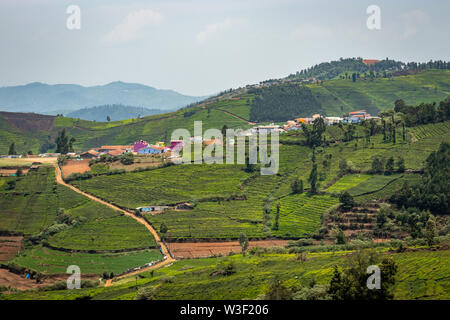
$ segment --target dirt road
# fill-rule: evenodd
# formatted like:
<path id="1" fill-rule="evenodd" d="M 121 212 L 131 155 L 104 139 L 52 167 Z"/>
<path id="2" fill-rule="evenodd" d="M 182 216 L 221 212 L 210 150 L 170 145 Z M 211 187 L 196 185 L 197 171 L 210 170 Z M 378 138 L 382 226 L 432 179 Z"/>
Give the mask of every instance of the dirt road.
<path id="1" fill-rule="evenodd" d="M 167 258 L 163 261 L 153 266 L 151 266 L 123 275 L 116 277 L 118 279 L 138 274 L 147 271 L 161 267 L 170 263 L 172 263 L 177 260 L 172 258 L 169 251 L 167 247 L 161 240 L 158 234 L 154 228 L 145 220 L 143 218 L 137 217 L 135 215 L 120 208 L 84 192 L 73 186 L 64 182 L 61 171 L 58 165 L 55 165 L 56 174 L 55 174 L 57 183 L 69 188 L 74 191 L 88 198 L 101 204 L 109 207 L 114 210 L 119 211 L 128 216 L 132 218 L 138 222 L 144 225 L 152 234 L 158 244 L 161 248 L 163 253 Z M 112 284 L 112 281 L 108 280 L 104 286 L 108 286 Z"/>

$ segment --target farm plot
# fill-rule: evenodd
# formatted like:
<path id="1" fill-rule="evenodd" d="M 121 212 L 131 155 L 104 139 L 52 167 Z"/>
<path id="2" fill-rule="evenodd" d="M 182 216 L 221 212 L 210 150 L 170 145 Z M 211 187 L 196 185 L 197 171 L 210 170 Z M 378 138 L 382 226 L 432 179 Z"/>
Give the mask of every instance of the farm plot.
<path id="1" fill-rule="evenodd" d="M 136 283 L 140 288 L 147 287 L 159 287 L 156 291 L 156 299 L 172 299 L 176 300 L 191 299 L 207 300 L 212 299 L 255 299 L 266 291 L 268 280 L 268 275 L 277 275 L 290 287 L 305 286 L 314 281 L 318 284 L 325 285 L 329 283 L 333 273 L 333 266 L 345 267 L 349 252 L 310 253 L 307 260 L 300 264 L 293 254 L 265 254 L 250 256 L 237 255 L 225 257 L 179 260 L 169 267 L 160 269 L 151 274 L 147 272 L 142 273 L 143 278 L 137 280 L 133 277 L 125 278 L 112 287 L 74 290 L 45 291 L 41 292 L 33 291 L 21 292 L 3 296 L 3 298 L 16 300 L 25 299 L 74 299 L 88 295 L 96 300 L 109 299 L 133 299 L 136 295 Z M 396 283 L 393 289 L 394 299 L 449 299 L 449 281 L 448 277 L 450 256 L 449 250 L 386 253 L 398 263 Z M 238 272 L 226 277 L 212 277 L 211 274 L 223 269 L 224 264 L 232 262 Z"/>
<path id="2" fill-rule="evenodd" d="M 155 249 L 149 250 L 145 250 L 122 253 L 93 254 L 87 253 L 70 253 L 54 250 L 44 247 L 35 247 L 25 251 L 11 261 L 10 264 L 12 264 L 46 274 L 65 274 L 68 266 L 73 265 L 79 266 L 82 274 L 96 274 L 100 275 L 104 272 L 119 274 L 131 268 L 142 266 L 148 263 L 156 261 L 162 258 L 160 251 Z"/>
<path id="3" fill-rule="evenodd" d="M 332 193 L 339 193 L 343 191 L 351 189 L 370 179 L 373 176 L 366 174 L 350 174 L 352 175 L 347 175 L 341 178 L 334 184 L 330 187 L 326 189 L 327 192 Z"/>
<path id="4" fill-rule="evenodd" d="M 215 202 L 200 202 L 193 210 L 183 211 L 168 211 L 164 214 L 148 216 L 148 220 L 159 230 L 161 224 L 163 223 L 169 228 L 165 238 L 171 239 L 182 238 L 199 239 L 212 238 L 216 239 L 227 238 L 238 238 L 240 233 L 244 233 L 251 237 L 265 237 L 270 235 L 262 230 L 262 221 L 264 200 L 278 185 L 281 180 L 276 176 L 261 176 L 257 175 L 244 183 L 243 192 L 246 198 L 245 200 L 235 200 Z"/>
<path id="5" fill-rule="evenodd" d="M 242 249 L 238 241 L 228 241 L 226 242 L 207 242 L 185 243 L 169 243 L 168 245 L 171 252 L 175 258 L 196 258 L 207 257 L 215 255 L 226 255 L 231 252 L 240 253 Z M 249 241 L 249 248 L 257 247 L 262 248 L 279 247 L 283 247 L 288 244 L 288 240 L 262 240 L 260 241 Z"/>
<path id="6" fill-rule="evenodd" d="M 0 191 L 0 229 L 8 231 L 25 233 L 26 234 L 31 234 L 39 232 L 43 228 L 50 226 L 55 218 L 58 200 L 56 190 L 56 183 L 54 179 L 54 168 L 42 167 L 36 172 L 30 172 L 27 176 L 6 178 L 8 182 L 10 182 L 14 184 L 12 189 L 3 187 Z"/>
<path id="7" fill-rule="evenodd" d="M 272 231 L 272 234 L 279 237 L 302 237 L 316 233 L 320 226 L 322 214 L 331 208 L 339 202 L 337 198 L 329 196 L 317 195 L 312 196 L 306 193 L 298 195 L 292 195 L 285 197 L 280 200 L 280 209 L 279 226 L 278 230 Z M 275 203 L 272 212 L 275 220 L 276 208 Z M 271 224 L 274 225 L 275 221 Z"/>
<path id="8" fill-rule="evenodd" d="M 9 237 L 0 236 L 0 263 L 3 262 L 7 261 L 14 257 L 20 250 L 21 246 L 21 240 L 24 238 L 21 236 L 7 236 Z"/>
<path id="9" fill-rule="evenodd" d="M 46 239 L 53 247 L 78 250 L 117 250 L 147 247 L 152 247 L 156 245 L 155 241 L 150 233 L 139 223 L 106 206 L 97 203 L 63 186 L 56 184 L 53 167 L 41 167 L 38 171 L 21 178 L 7 178 L 16 181 L 15 189 L 3 191 L 0 198 L 0 228 L 7 231 L 22 232 L 28 235 L 37 234 L 52 226 L 64 227 L 66 229 Z M 62 209 L 72 222 L 77 221 L 75 225 L 65 226 L 56 220 L 59 213 Z"/>
<path id="10" fill-rule="evenodd" d="M 250 175 L 243 170 L 243 166 L 235 165 L 180 165 L 157 169 L 150 171 L 107 176 L 100 176 L 85 180 L 72 182 L 76 187 L 108 201 L 113 202 L 123 207 L 132 208 L 149 205 L 171 204 L 213 197 L 228 196 L 241 193 L 239 186 Z"/>
<path id="11" fill-rule="evenodd" d="M 65 178 L 74 173 L 83 173 L 91 170 L 91 168 L 89 165 L 89 160 L 85 159 L 86 160 L 67 160 L 62 167 L 62 171 Z"/>
<path id="12" fill-rule="evenodd" d="M 417 184 L 420 180 L 420 175 L 416 174 L 405 174 L 397 179 L 392 180 L 388 183 L 381 189 L 377 190 L 372 193 L 364 194 L 357 196 L 355 196 L 355 200 L 359 202 L 363 202 L 377 200 L 382 200 L 387 199 L 393 194 L 397 191 L 401 189 L 404 183 L 407 182 L 411 185 Z"/>
<path id="13" fill-rule="evenodd" d="M 368 179 L 359 184 L 352 188 L 348 189 L 349 193 L 353 196 L 357 196 L 365 194 L 372 193 L 378 191 L 382 189 L 387 185 L 400 178 L 404 175 L 400 174 L 394 174 L 392 175 L 376 175 L 370 176 L 370 179 Z"/>
<path id="14" fill-rule="evenodd" d="M 116 215 L 111 217 L 99 219 L 91 220 L 66 230 L 60 232 L 48 239 L 48 243 L 53 247 L 77 250 L 90 250 L 94 251 L 130 249 L 156 247 L 156 241 L 143 225 L 128 217 L 119 215 Z"/>

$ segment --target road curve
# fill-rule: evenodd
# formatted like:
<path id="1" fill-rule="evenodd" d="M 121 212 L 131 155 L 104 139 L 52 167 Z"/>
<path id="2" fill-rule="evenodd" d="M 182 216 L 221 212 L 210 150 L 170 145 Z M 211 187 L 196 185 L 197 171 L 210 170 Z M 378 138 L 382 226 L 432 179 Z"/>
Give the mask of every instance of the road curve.
<path id="1" fill-rule="evenodd" d="M 114 210 L 121 212 L 126 215 L 132 218 L 145 226 L 147 230 L 151 232 L 157 243 L 160 246 L 163 253 L 167 258 L 161 262 L 156 264 L 152 266 L 146 267 L 139 270 L 135 271 L 115 277 L 115 279 L 121 279 L 130 276 L 136 275 L 143 272 L 159 268 L 170 263 L 172 263 L 177 260 L 172 258 L 169 251 L 167 247 L 161 239 L 156 231 L 145 219 L 138 217 L 133 214 L 118 207 L 112 204 L 102 200 L 90 194 L 84 192 L 80 190 L 72 185 L 68 184 L 64 181 L 62 177 L 62 173 L 60 168 L 56 163 L 55 168 L 55 175 L 57 183 L 58 183 L 96 202 L 109 207 Z M 113 284 L 111 279 L 105 283 L 105 287 Z"/>

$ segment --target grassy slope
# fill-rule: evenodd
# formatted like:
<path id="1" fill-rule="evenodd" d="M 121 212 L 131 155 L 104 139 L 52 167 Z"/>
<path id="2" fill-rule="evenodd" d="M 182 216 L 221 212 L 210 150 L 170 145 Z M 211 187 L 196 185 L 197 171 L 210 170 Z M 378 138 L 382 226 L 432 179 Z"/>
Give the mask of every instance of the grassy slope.
<path id="1" fill-rule="evenodd" d="M 59 117 L 55 119 L 53 129 L 49 132 L 25 132 L 13 127 L 4 119 L 0 119 L 0 154 L 6 153 L 11 142 L 15 142 L 18 152 L 31 150 L 36 154 L 41 144 L 50 136 L 53 140 L 62 128 L 67 128 L 70 136 L 76 137 L 75 149 L 80 151 L 106 144 L 129 144 L 138 139 L 145 139 L 150 141 L 170 139 L 170 135 L 175 129 L 182 128 L 188 129 L 193 136 L 193 127 L 194 121 L 203 121 L 204 129 L 215 128 L 221 129 L 223 125 L 233 128 L 249 128 L 248 122 L 251 102 L 254 96 L 246 93 L 239 93 L 230 99 L 224 98 L 212 103 L 170 113 L 137 119 L 109 122 L 95 122 Z M 333 80 L 327 81 L 322 85 L 309 85 L 315 95 L 328 115 L 341 115 L 341 105 L 345 112 L 361 108 L 370 109 L 374 114 L 378 110 L 391 109 L 395 100 L 400 98 L 411 104 L 441 100 L 450 94 L 450 71 L 438 70 L 428 70 L 416 75 L 396 77 L 392 80 L 384 79 L 376 79 L 372 82 L 360 80 L 354 83 L 349 80 Z M 185 112 L 194 112 L 190 116 L 184 117 Z"/>
<path id="2" fill-rule="evenodd" d="M 216 258 L 185 260 L 174 263 L 172 266 L 155 271 L 153 277 L 148 273 L 143 274 L 144 278 L 137 280 L 138 287 L 146 286 L 159 287 L 156 293 L 156 299 L 254 299 L 264 293 L 271 278 L 278 274 L 287 286 L 307 285 L 313 279 L 319 284 L 327 283 L 332 275 L 334 265 L 343 265 L 346 255 L 351 252 L 327 253 L 308 254 L 308 261 L 302 262 L 296 261 L 295 255 L 283 254 L 267 254 L 243 257 L 239 255 L 223 258 Z M 450 251 L 422 251 L 391 254 L 399 267 L 394 288 L 395 299 L 449 299 L 450 285 L 448 277 L 450 266 Z M 136 294 L 136 281 L 133 277 L 121 281 L 118 285 L 106 288 L 55 291 L 49 292 L 38 292 L 32 291 L 3 296 L 7 299 L 72 299 L 88 295 L 95 299 L 133 299 Z M 236 267 L 236 273 L 230 276 L 210 276 L 218 269 L 218 265 L 225 261 L 232 261 Z"/>
<path id="3" fill-rule="evenodd" d="M 144 265 L 150 262 L 158 260 L 162 258 L 160 251 L 156 249 L 136 251 L 124 253 L 106 253 L 102 254 L 80 253 L 69 253 L 58 251 L 43 247 L 39 246 L 23 251 L 10 262 L 17 265 L 26 267 L 44 274 L 64 274 L 69 265 L 75 265 L 79 266 L 82 274 L 102 274 L 103 272 L 119 274 L 131 268 Z"/>
<path id="4" fill-rule="evenodd" d="M 335 80 L 325 81 L 323 85 L 310 85 L 317 98 L 325 109 L 328 115 L 341 115 L 341 106 L 344 107 L 344 112 L 348 112 L 356 109 L 367 109 L 374 113 L 378 110 L 392 109 L 394 101 L 398 99 L 402 99 L 408 104 L 414 105 L 424 102 L 429 102 L 440 101 L 450 94 L 450 71 L 446 70 L 428 70 L 415 75 L 395 77 L 391 79 L 376 79 L 373 81 L 358 80 L 355 84 L 350 80 Z"/>
<path id="5" fill-rule="evenodd" d="M 58 247 L 82 250 L 113 250 L 154 246 L 156 242 L 143 226 L 135 221 L 109 208 L 94 202 L 80 195 L 65 187 L 55 184 L 54 167 L 41 167 L 38 172 L 30 174 L 19 179 L 15 178 L 5 178 L 17 180 L 15 189 L 10 191 L 0 191 L 0 224 L 2 230 L 21 232 L 28 235 L 38 233 L 53 224 L 56 218 L 58 208 L 63 208 L 68 215 L 73 218 L 81 217 L 85 220 L 81 224 L 56 234 L 48 239 L 49 244 Z"/>
<path id="6" fill-rule="evenodd" d="M 282 145 L 280 151 L 280 168 L 279 175 L 262 177 L 257 171 L 251 179 L 245 180 L 251 176 L 237 166 L 223 165 L 185 165 L 159 169 L 152 171 L 113 176 L 101 176 L 86 180 L 74 182 L 77 187 L 126 207 L 133 208 L 145 204 L 167 204 L 220 195 L 241 194 L 246 196 L 246 200 L 216 201 L 199 202 L 193 211 L 168 211 L 161 215 L 148 216 L 148 220 L 158 229 L 163 222 L 168 226 L 167 238 L 237 238 L 242 231 L 252 238 L 265 238 L 270 236 L 285 237 L 304 237 L 314 232 L 319 228 L 321 215 L 336 204 L 337 200 L 328 196 L 319 196 L 313 199 L 303 196 L 290 196 L 292 179 L 299 177 L 303 180 L 305 188 L 309 188 L 308 177 L 311 170 L 311 149 L 296 145 Z M 339 163 L 341 159 L 346 161 L 356 170 L 369 171 L 373 157 L 378 156 L 386 157 L 401 155 L 405 157 L 407 169 L 420 169 L 429 153 L 437 149 L 441 141 L 450 141 L 449 122 L 412 128 L 410 132 L 417 132 L 417 142 L 382 143 L 382 135 L 371 137 L 375 147 L 365 147 L 361 141 L 355 151 L 354 142 L 336 145 L 317 152 L 319 175 L 323 180 L 319 182 L 323 189 L 339 175 Z M 387 196 L 401 187 L 401 182 L 389 183 L 400 176 L 373 176 L 366 174 L 343 177 L 325 192 L 336 193 L 349 189 L 354 196 L 365 193 L 378 191 L 378 195 L 373 194 L 362 197 L 361 200 Z M 270 230 L 276 213 L 274 202 L 281 198 L 280 230 Z M 264 221 L 263 208 L 270 197 L 273 208 L 268 221 Z M 328 154 L 332 155 L 329 168 L 325 170 L 322 163 Z"/>

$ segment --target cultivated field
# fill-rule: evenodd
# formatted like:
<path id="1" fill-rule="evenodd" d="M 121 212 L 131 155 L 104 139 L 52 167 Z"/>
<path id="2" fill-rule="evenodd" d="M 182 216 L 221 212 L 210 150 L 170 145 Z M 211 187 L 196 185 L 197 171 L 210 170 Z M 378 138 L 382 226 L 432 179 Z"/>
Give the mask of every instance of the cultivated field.
<path id="1" fill-rule="evenodd" d="M 236 253 L 240 253 L 242 249 L 238 241 L 230 241 L 226 242 L 206 242 L 174 243 L 169 243 L 168 246 L 173 256 L 178 259 L 195 258 L 201 258 L 222 255 L 227 255 L 231 252 Z M 288 242 L 287 240 L 262 240 L 260 241 L 249 241 L 249 248 L 257 247 L 259 248 L 282 247 L 286 246 Z"/>

